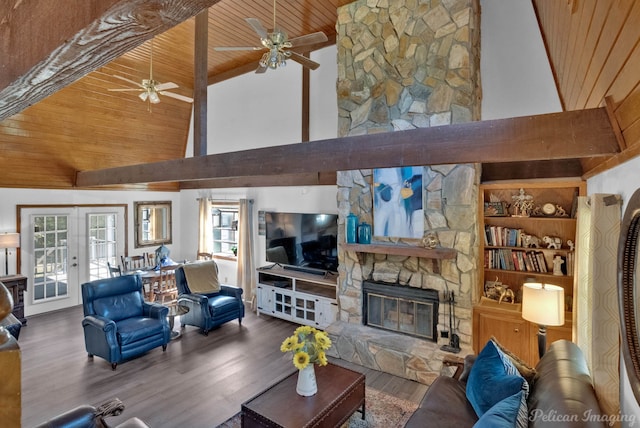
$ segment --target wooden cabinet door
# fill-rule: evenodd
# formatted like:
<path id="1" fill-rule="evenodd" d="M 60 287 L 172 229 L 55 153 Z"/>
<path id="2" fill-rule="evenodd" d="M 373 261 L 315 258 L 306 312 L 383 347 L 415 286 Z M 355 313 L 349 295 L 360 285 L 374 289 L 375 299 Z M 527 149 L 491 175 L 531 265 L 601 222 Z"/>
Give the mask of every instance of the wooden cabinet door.
<path id="1" fill-rule="evenodd" d="M 487 311 L 474 310 L 474 321 L 477 333 L 474 338 L 475 352 L 479 353 L 485 345 L 489 339 L 493 336 L 506 348 L 526 362 L 530 362 L 530 348 L 529 323 L 523 319 L 513 316 L 510 314 L 495 313 Z"/>

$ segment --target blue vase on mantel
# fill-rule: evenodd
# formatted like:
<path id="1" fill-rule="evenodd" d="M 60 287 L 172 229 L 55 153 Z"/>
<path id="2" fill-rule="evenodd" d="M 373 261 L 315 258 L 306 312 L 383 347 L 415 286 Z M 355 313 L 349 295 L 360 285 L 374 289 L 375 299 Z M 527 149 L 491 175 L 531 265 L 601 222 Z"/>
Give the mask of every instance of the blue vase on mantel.
<path id="1" fill-rule="evenodd" d="M 346 239 L 346 243 L 357 243 L 357 239 L 358 219 L 355 214 L 352 213 L 347 216 L 345 224 Z"/>
<path id="2" fill-rule="evenodd" d="M 358 242 L 362 244 L 370 244 L 371 242 L 371 227 L 368 223 L 364 222 L 358 226 Z"/>

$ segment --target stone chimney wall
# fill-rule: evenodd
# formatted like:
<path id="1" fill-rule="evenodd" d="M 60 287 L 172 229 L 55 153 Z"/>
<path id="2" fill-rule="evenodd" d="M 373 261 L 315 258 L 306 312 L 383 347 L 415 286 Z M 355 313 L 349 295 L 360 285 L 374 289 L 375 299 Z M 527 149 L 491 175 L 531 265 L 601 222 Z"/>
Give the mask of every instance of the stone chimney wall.
<path id="1" fill-rule="evenodd" d="M 371 134 L 467 122 L 479 119 L 480 98 L 479 79 L 479 4 L 473 0 L 360 0 L 339 8 L 337 25 L 339 136 Z M 371 279 L 439 290 L 441 300 L 439 330 L 448 330 L 449 308 L 444 302 L 444 291 L 449 290 L 455 292 L 457 329 L 463 348 L 470 348 L 472 331 L 471 318 L 472 295 L 477 281 L 477 196 L 480 173 L 478 164 L 423 166 L 423 187 L 424 234 L 436 234 L 441 246 L 458 250 L 456 259 L 437 261 L 421 258 L 374 254 L 358 254 L 339 249 L 340 276 L 338 296 L 341 322 L 361 324 L 361 288 L 363 280 Z M 339 242 L 345 242 L 344 223 L 348 213 L 355 213 L 361 222 L 373 223 L 373 178 L 372 169 L 338 172 Z M 374 241 L 396 242 L 401 244 L 422 245 L 421 240 L 374 237 Z"/>

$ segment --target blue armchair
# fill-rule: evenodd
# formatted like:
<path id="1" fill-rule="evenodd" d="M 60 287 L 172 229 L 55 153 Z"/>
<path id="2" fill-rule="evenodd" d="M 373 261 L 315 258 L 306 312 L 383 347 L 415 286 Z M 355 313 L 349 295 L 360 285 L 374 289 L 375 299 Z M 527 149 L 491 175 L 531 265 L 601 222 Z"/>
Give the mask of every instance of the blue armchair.
<path id="1" fill-rule="evenodd" d="M 110 362 L 114 371 L 118 363 L 137 356 L 159 346 L 165 350 L 170 338 L 170 331 L 167 317 L 169 308 L 161 305 L 144 302 L 142 283 L 139 275 L 124 276 L 97 280 L 82 284 L 82 292 L 84 316 L 82 323 L 84 333 L 86 350 L 90 358 L 96 355 Z"/>
<path id="2" fill-rule="evenodd" d="M 189 312 L 180 317 L 182 328 L 186 325 L 191 325 L 201 328 L 205 336 L 213 328 L 232 320 L 238 319 L 240 326 L 245 313 L 242 297 L 243 290 L 241 288 L 218 283 L 217 272 L 217 266 L 213 260 L 188 264 L 177 268 L 175 273 L 178 290 L 178 304 L 189 307 Z"/>

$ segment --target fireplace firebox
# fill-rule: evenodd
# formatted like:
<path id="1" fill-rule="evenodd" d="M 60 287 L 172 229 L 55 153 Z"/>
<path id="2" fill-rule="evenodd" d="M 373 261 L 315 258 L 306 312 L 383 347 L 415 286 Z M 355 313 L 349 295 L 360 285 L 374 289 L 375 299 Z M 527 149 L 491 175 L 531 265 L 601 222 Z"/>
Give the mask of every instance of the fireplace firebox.
<path id="1" fill-rule="evenodd" d="M 437 330 L 439 299 L 438 291 L 433 289 L 420 289 L 406 286 L 369 281 L 363 281 L 363 289 L 362 312 L 364 325 L 380 328 L 434 341 L 437 342 Z"/>

